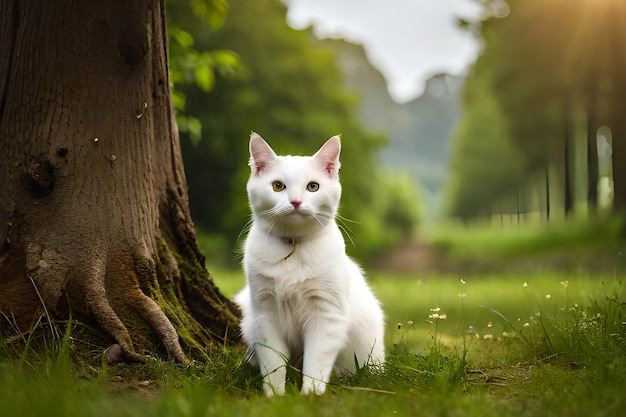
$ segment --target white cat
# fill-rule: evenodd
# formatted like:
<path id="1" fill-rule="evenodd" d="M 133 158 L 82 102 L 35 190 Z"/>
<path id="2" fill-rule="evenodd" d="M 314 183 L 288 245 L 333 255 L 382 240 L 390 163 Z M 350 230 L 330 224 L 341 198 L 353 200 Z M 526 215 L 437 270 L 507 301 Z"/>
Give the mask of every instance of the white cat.
<path id="1" fill-rule="evenodd" d="M 255 360 L 264 378 L 264 391 L 267 396 L 284 395 L 287 361 L 303 370 L 301 393 L 323 395 L 333 369 L 353 371 L 367 364 L 381 366 L 384 362 L 384 315 L 379 303 L 367 285 L 360 268 L 346 255 L 343 237 L 335 221 L 341 193 L 338 175 L 341 143 L 338 136 L 331 137 L 314 156 L 277 156 L 269 145 L 255 132 L 250 136 L 251 174 L 246 186 L 253 215 L 252 224 L 245 245 L 243 261 L 248 284 L 235 298 L 243 313 L 241 326 L 244 340 L 253 351 Z"/>

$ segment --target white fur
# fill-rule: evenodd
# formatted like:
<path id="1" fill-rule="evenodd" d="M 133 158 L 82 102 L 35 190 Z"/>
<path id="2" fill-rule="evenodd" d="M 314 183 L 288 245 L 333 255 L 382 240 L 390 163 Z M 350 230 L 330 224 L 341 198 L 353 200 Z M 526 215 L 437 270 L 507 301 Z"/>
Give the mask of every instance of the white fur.
<path id="1" fill-rule="evenodd" d="M 283 395 L 285 391 L 286 361 L 302 367 L 303 377 L 301 393 L 323 394 L 333 369 L 355 371 L 355 357 L 360 367 L 367 364 L 382 365 L 384 361 L 384 317 L 381 307 L 366 283 L 361 270 L 346 254 L 343 237 L 334 220 L 342 191 L 338 178 L 340 143 L 339 137 L 332 137 L 313 157 L 295 156 L 277 156 L 261 137 L 253 132 L 250 142 L 252 172 L 246 188 L 253 214 L 253 222 L 245 244 L 244 265 L 248 285 L 234 298 L 244 312 L 241 326 L 244 339 L 252 350 L 264 378 L 264 390 L 267 396 Z M 276 193 L 271 186 L 275 180 L 285 184 L 285 190 Z M 306 188 L 310 182 L 319 183 L 319 190 L 312 192 Z M 294 208 L 293 201 L 300 202 L 298 211 Z"/>

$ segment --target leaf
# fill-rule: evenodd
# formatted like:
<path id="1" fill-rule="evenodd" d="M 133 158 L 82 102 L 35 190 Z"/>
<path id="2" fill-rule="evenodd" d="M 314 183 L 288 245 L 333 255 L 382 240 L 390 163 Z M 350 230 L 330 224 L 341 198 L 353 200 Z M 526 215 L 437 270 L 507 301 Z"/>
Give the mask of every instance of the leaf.
<path id="1" fill-rule="evenodd" d="M 193 11 L 197 17 L 208 22 L 215 30 L 224 24 L 226 13 L 228 9 L 228 4 L 227 0 L 191 0 L 190 4 Z"/>
<path id="2" fill-rule="evenodd" d="M 207 65 L 201 66 L 196 68 L 194 72 L 195 80 L 197 86 L 205 92 L 209 92 L 212 88 L 215 82 L 215 77 L 212 69 Z"/>
<path id="3" fill-rule="evenodd" d="M 183 48 L 188 48 L 192 47 L 194 43 L 194 39 L 192 35 L 188 32 L 175 25 L 171 25 L 168 29 L 170 35 L 170 39 L 176 42 Z"/>
<path id="4" fill-rule="evenodd" d="M 175 91 L 172 91 L 172 99 L 175 111 L 182 111 L 185 109 L 186 103 L 186 96 L 184 93 L 177 90 L 173 90 Z"/>

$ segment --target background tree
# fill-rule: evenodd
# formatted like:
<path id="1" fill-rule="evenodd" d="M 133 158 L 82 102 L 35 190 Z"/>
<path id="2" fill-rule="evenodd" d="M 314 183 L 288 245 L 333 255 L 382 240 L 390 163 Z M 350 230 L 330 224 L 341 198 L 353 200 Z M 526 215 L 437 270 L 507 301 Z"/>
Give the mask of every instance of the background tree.
<path id="1" fill-rule="evenodd" d="M 194 128 L 181 131 L 182 148 L 190 191 L 191 210 L 196 223 L 226 250 L 226 258 L 232 260 L 232 249 L 239 246 L 238 238 L 250 216 L 244 187 L 248 176 L 248 136 L 253 129 L 267 139 L 279 154 L 313 154 L 326 139 L 335 134 L 342 134 L 342 165 L 341 177 L 344 190 L 341 211 L 346 228 L 351 228 L 355 246 L 348 249 L 362 260 L 368 260 L 375 252 L 396 242 L 391 236 L 402 236 L 395 231 L 406 227 L 385 223 L 386 211 L 407 197 L 418 202 L 416 193 L 405 187 L 388 187 L 383 184 L 385 175 L 376 160 L 376 154 L 386 140 L 383 136 L 367 132 L 358 121 L 356 113 L 357 95 L 344 87 L 344 80 L 332 52 L 315 41 L 311 30 L 294 30 L 286 24 L 286 6 L 278 0 L 231 0 L 224 25 L 214 31 L 180 2 L 173 2 L 170 19 L 186 23 L 184 27 L 194 39 L 194 47 L 201 51 L 230 50 L 237 54 L 241 64 L 232 70 L 215 71 L 217 82 L 209 94 L 194 82 L 195 73 L 189 72 L 190 83 L 177 85 L 177 89 L 186 96 L 185 116 L 200 121 L 201 135 Z M 403 218 L 414 226 L 419 216 L 418 204 L 412 204 L 413 211 Z M 389 204 L 378 204 L 385 199 Z"/>
<path id="2" fill-rule="evenodd" d="M 489 81 L 479 69 L 484 62 L 480 57 L 475 66 L 474 71 L 466 80 L 463 101 L 472 105 L 466 106 L 462 120 L 455 132 L 450 174 L 446 187 L 446 210 L 448 215 L 466 220 L 477 217 L 488 216 L 495 210 L 494 205 L 501 196 L 523 187 L 529 170 L 526 155 L 511 143 L 505 119 L 494 97 Z"/>
<path id="3" fill-rule="evenodd" d="M 596 44 L 603 46 L 598 58 L 604 65 L 601 75 L 597 78 L 596 91 L 606 100 L 608 105 L 606 110 L 608 125 L 612 129 L 614 198 L 614 210 L 626 219 L 626 119 L 623 114 L 626 107 L 626 47 L 626 4 L 618 0 L 605 0 L 605 5 L 599 4 L 595 6 L 600 9 L 595 11 L 596 15 L 600 14 L 600 25 L 595 28 L 604 35 L 600 39 L 601 43 Z"/>
<path id="4" fill-rule="evenodd" d="M 494 99 L 507 132 L 502 138 L 515 145 L 527 166 L 526 188 L 543 181 L 547 194 L 558 194 L 566 215 L 572 211 L 576 201 L 588 201 L 593 209 L 597 201 L 598 159 L 596 144 L 598 128 L 605 123 L 613 132 L 613 179 L 615 183 L 615 210 L 622 212 L 622 181 L 625 152 L 621 151 L 624 124 L 622 115 L 626 64 L 626 44 L 623 40 L 626 33 L 626 5 L 620 1 L 566 0 L 484 0 L 485 18 L 478 25 L 484 48 L 471 76 L 487 81 L 485 85 Z M 588 186 L 581 192 L 580 181 L 574 175 L 584 177 Z M 464 117 L 470 118 L 478 112 L 468 111 Z M 584 138 L 586 147 L 579 147 L 580 138 Z M 576 152 L 587 152 L 582 159 Z M 511 194 L 519 197 L 519 188 Z M 476 104 L 466 100 L 468 107 Z M 493 166 L 493 161 L 484 160 Z"/>
<path id="5" fill-rule="evenodd" d="M 161 351 L 177 361 L 186 361 L 183 349 L 203 346 L 211 341 L 237 338 L 237 312 L 233 305 L 220 294 L 204 267 L 204 258 L 198 250 L 188 206 L 187 189 L 171 101 L 164 5 L 162 1 L 119 1 L 78 4 L 68 1 L 45 2 L 35 1 L 0 1 L 0 224 L 0 327 L 3 332 L 24 331 L 43 313 L 54 319 L 73 317 L 102 330 L 104 338 L 119 345 L 129 355 L 146 350 Z"/>

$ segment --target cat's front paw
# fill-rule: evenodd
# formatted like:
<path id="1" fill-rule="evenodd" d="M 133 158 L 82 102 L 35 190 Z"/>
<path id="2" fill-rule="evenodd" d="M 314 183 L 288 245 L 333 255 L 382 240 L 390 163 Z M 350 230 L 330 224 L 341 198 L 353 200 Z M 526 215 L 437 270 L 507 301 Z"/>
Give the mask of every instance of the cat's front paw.
<path id="1" fill-rule="evenodd" d="M 264 383 L 263 387 L 265 395 L 269 398 L 276 396 L 284 396 L 285 392 L 285 388 L 284 386 L 280 387 L 281 386 L 275 387 L 268 383 Z"/>
<path id="2" fill-rule="evenodd" d="M 303 378 L 303 382 L 301 390 L 301 394 L 306 395 L 314 394 L 317 395 L 321 395 L 325 393 L 326 387 L 326 382 L 318 379 L 315 379 L 305 375 Z"/>
<path id="3" fill-rule="evenodd" d="M 265 376 L 263 386 L 264 392 L 267 397 L 281 396 L 285 396 L 285 375 L 284 368 L 280 368 L 273 373 Z"/>

